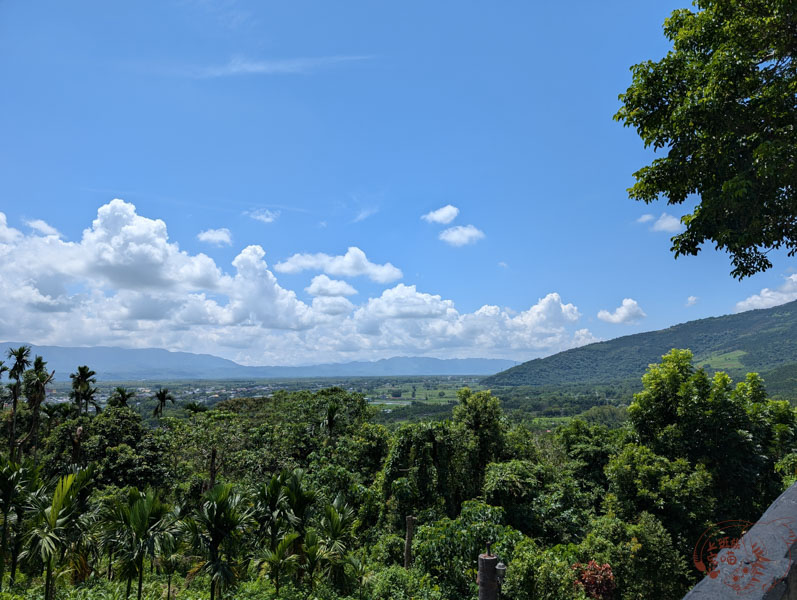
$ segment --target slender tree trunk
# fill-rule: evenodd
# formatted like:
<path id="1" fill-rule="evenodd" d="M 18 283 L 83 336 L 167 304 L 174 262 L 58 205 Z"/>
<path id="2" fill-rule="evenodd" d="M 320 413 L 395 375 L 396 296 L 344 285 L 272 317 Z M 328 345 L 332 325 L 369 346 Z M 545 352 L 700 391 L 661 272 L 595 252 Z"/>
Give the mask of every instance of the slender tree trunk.
<path id="1" fill-rule="evenodd" d="M 38 457 L 38 450 L 39 428 L 39 409 L 38 407 L 34 410 L 32 427 L 33 429 L 33 456 L 35 462 Z"/>
<path id="2" fill-rule="evenodd" d="M 215 600 L 215 580 L 214 582 L 211 576 L 210 589 L 210 600 Z"/>
<path id="3" fill-rule="evenodd" d="M 129 598 L 130 593 L 132 584 L 132 577 L 128 577 L 126 586 L 125 599 Z"/>
<path id="4" fill-rule="evenodd" d="M 168 573 L 167 582 L 167 599 L 165 600 L 171 600 L 170 591 L 171 593 L 171 587 L 172 573 L 170 572 Z"/>
<path id="5" fill-rule="evenodd" d="M 5 562 L 8 537 L 8 512 L 4 512 L 3 517 L 2 537 L 0 541 L 0 591 L 1 593 L 5 569 Z"/>
<path id="6" fill-rule="evenodd" d="M 48 559 L 46 570 L 45 593 L 45 600 L 51 600 L 52 595 L 52 561 Z"/>
<path id="7" fill-rule="evenodd" d="M 144 563 L 143 565 L 143 558 L 138 570 L 139 574 L 138 581 L 137 596 L 137 600 L 141 600 L 142 595 L 143 575 Z"/>
<path id="8" fill-rule="evenodd" d="M 211 451 L 210 468 L 210 472 L 209 474 L 210 478 L 209 489 L 213 489 L 215 485 L 217 470 L 216 461 L 217 455 L 217 451 L 215 445 Z"/>
<path id="9" fill-rule="evenodd" d="M 9 588 L 12 588 L 15 584 L 16 572 L 17 570 L 20 547 L 19 533 L 15 531 L 12 545 L 11 554 L 11 570 L 10 575 Z"/>
<path id="10" fill-rule="evenodd" d="M 11 462 L 15 460 L 16 424 L 16 417 L 18 401 L 18 391 L 14 391 L 12 403 L 12 412 L 11 427 L 9 443 L 9 453 Z M 18 381 L 16 385 L 19 385 Z"/>

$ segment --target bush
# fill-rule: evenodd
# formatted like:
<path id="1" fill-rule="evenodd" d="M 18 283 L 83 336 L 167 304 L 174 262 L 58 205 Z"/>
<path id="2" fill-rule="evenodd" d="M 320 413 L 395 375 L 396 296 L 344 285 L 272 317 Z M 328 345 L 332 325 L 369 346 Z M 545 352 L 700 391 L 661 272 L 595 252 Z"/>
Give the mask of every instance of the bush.
<path id="1" fill-rule="evenodd" d="M 502 590 L 502 598 L 509 600 L 581 600 L 587 598 L 582 588 L 576 586 L 576 575 L 568 560 L 549 549 L 543 550 L 533 540 L 526 538 L 516 546 L 512 560 L 508 563 L 506 577 Z"/>
<path id="2" fill-rule="evenodd" d="M 406 570 L 399 566 L 392 566 L 377 572 L 371 579 L 367 596 L 371 600 L 443 600 L 444 598 L 439 588 L 428 575 L 424 575 L 415 569 Z"/>
<path id="3" fill-rule="evenodd" d="M 504 524 L 505 514 L 502 508 L 487 505 L 479 501 L 468 501 L 463 504 L 461 514 L 455 519 L 445 518 L 419 528 L 413 544 L 413 550 L 417 567 L 433 575 L 448 598 L 465 598 L 475 595 L 478 555 L 486 550 L 486 544 L 492 541 L 494 553 L 506 561 L 511 557 L 515 546 L 523 537 L 520 532 Z"/>
<path id="4" fill-rule="evenodd" d="M 591 560 L 611 565 L 617 587 L 617 597 L 621 600 L 645 600 L 649 598 L 660 600 L 680 600 L 691 585 L 685 560 L 675 549 L 670 535 L 656 518 L 648 513 L 642 513 L 636 523 L 627 523 L 610 514 L 594 520 L 591 531 L 580 547 L 583 561 Z"/>
<path id="5" fill-rule="evenodd" d="M 612 600 L 613 595 L 616 585 L 611 567 L 608 563 L 599 564 L 593 560 L 586 564 L 576 563 L 572 567 L 576 574 L 576 584 L 583 589 L 588 598 L 599 600 Z"/>

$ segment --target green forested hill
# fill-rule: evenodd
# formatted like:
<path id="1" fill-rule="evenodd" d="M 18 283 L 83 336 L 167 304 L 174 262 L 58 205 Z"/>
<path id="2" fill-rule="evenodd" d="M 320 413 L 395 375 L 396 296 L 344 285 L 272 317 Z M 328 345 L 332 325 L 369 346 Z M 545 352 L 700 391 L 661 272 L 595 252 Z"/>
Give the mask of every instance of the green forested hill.
<path id="1" fill-rule="evenodd" d="M 695 356 L 695 364 L 709 369 L 726 371 L 736 378 L 752 370 L 763 374 L 771 392 L 793 395 L 797 392 L 797 301 L 777 307 L 693 321 L 662 330 L 626 336 L 573 349 L 545 358 L 532 360 L 487 378 L 482 382 L 489 386 L 544 386 L 568 384 L 588 384 L 611 383 L 631 379 L 638 381 L 649 364 L 660 361 L 662 355 L 673 348 L 689 348 Z"/>

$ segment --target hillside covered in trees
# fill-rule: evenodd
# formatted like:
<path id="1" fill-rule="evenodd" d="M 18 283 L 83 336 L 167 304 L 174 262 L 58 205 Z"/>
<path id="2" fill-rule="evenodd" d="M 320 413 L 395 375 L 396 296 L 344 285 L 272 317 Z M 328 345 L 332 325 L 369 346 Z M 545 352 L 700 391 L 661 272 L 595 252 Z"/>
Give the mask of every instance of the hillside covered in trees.
<path id="1" fill-rule="evenodd" d="M 797 301 L 777 307 L 691 321 L 661 330 L 626 336 L 569 350 L 544 358 L 529 361 L 482 380 L 484 385 L 496 387 L 503 386 L 556 386 L 572 384 L 605 384 L 639 380 L 649 365 L 658 361 L 661 356 L 673 348 L 690 348 L 695 358 L 695 363 L 711 371 L 725 371 L 737 379 L 754 370 L 762 375 L 772 393 L 793 394 L 797 380 Z"/>
<path id="2" fill-rule="evenodd" d="M 702 576 L 688 562 L 695 541 L 709 524 L 731 518 L 754 520 L 797 474 L 797 416 L 788 402 L 768 400 L 760 378 L 752 373 L 735 385 L 724 372 L 711 376 L 693 365 L 690 351 L 674 350 L 646 372 L 623 427 L 612 429 L 576 419 L 550 433 L 538 433 L 507 417 L 496 396 L 463 388 L 450 420 L 382 426 L 362 396 L 335 387 L 317 392 L 276 392 L 272 397 L 225 400 L 211 409 L 187 405 L 183 417 L 163 417 L 169 391 L 157 391 L 152 427 L 130 406 L 131 394 L 120 388 L 105 407 L 92 403 L 93 371 L 83 366 L 73 374 L 72 402 L 53 406 L 43 401 L 49 374 L 46 362 L 18 347 L 10 356 L 0 464 L 0 599 L 35 600 L 107 598 L 186 599 L 307 599 L 444 600 L 476 597 L 476 558 L 489 542 L 508 568 L 501 595 L 508 600 L 676 599 Z M 408 515 L 417 518 L 410 562 L 405 564 L 405 526 Z"/>

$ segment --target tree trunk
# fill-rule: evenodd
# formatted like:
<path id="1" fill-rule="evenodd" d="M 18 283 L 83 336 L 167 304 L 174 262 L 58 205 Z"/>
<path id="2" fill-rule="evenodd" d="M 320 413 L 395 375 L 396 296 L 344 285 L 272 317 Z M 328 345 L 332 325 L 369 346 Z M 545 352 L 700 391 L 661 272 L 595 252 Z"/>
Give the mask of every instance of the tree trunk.
<path id="1" fill-rule="evenodd" d="M 9 584 L 9 588 L 12 588 L 15 584 L 16 573 L 18 565 L 18 561 L 21 543 L 20 545 L 19 533 L 15 531 L 14 536 L 11 552 L 11 568 Z"/>
<path id="2" fill-rule="evenodd" d="M 125 596 L 126 599 L 129 598 L 130 590 L 131 592 L 132 578 L 128 576 L 127 582 Z"/>
<path id="3" fill-rule="evenodd" d="M 137 595 L 137 600 L 141 600 L 142 594 L 143 577 L 143 573 L 144 565 L 142 560 L 139 566 L 138 572 L 139 572 L 138 582 Z"/>
<path id="4" fill-rule="evenodd" d="M 16 423 L 16 416 L 18 401 L 18 391 L 13 392 L 11 428 L 9 443 L 9 450 L 10 460 L 13 462 L 15 459 Z"/>
<path id="5" fill-rule="evenodd" d="M 35 462 L 38 458 L 38 450 L 39 428 L 39 409 L 38 407 L 34 410 L 32 427 L 33 431 L 33 456 Z"/>
<path id="6" fill-rule="evenodd" d="M 210 589 L 210 600 L 214 600 L 215 598 L 215 583 L 211 576 Z"/>
<path id="7" fill-rule="evenodd" d="M 217 470 L 216 461 L 217 455 L 217 451 L 215 446 L 211 449 L 210 470 L 209 474 L 210 478 L 209 489 L 213 489 L 215 485 Z"/>
<path id="8" fill-rule="evenodd" d="M 45 600 L 51 600 L 53 590 L 52 579 L 52 564 L 51 560 L 48 560 L 46 571 L 45 594 Z"/>
<path id="9" fill-rule="evenodd" d="M 0 541 L 0 593 L 2 590 L 2 584 L 4 576 L 8 533 L 8 512 L 4 512 L 3 519 L 2 537 Z"/>
<path id="10" fill-rule="evenodd" d="M 165 600 L 171 600 L 170 591 L 171 593 L 171 586 L 172 574 L 170 571 L 167 578 L 167 599 Z"/>

